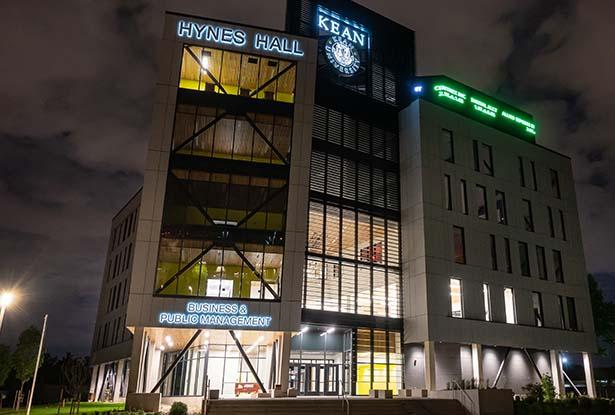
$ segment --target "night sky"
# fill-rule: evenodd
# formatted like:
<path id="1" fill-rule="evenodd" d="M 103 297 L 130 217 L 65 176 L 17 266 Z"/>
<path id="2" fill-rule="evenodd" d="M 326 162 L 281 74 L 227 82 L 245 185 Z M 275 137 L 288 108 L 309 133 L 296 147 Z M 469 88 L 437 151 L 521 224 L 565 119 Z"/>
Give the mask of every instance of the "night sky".
<path id="1" fill-rule="evenodd" d="M 13 343 L 19 332 L 29 324 L 40 325 L 45 311 L 50 314 L 48 350 L 59 355 L 67 351 L 87 355 L 90 347 L 111 218 L 140 187 L 153 99 L 156 64 L 155 40 L 162 23 L 160 11 L 164 8 L 211 17 L 282 29 L 285 10 L 284 0 L 198 0 L 164 1 L 24 0 L 0 2 L 0 215 L 0 288 L 17 285 L 22 294 L 18 306 L 8 311 L 0 338 L 1 343 Z M 600 281 L 612 299 L 615 295 L 615 107 L 614 73 L 615 3 L 609 0 L 429 0 L 360 0 L 362 4 L 416 31 L 418 75 L 445 74 L 533 113 L 539 126 L 538 143 L 572 157 L 588 271 L 601 274 Z"/>

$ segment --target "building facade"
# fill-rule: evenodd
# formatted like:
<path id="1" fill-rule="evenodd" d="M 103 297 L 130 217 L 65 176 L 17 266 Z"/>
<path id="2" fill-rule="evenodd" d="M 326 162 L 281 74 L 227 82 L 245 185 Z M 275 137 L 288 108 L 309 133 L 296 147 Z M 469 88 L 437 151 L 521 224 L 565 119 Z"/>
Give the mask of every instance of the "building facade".
<path id="1" fill-rule="evenodd" d="M 275 388 L 296 390 L 301 395 L 367 395 L 371 389 L 445 389 L 462 382 L 515 389 L 551 373 L 561 393 L 564 388 L 563 352 L 583 356 L 589 380 L 595 340 L 570 159 L 536 144 L 537 128 L 532 116 L 446 77 L 415 77 L 414 32 L 356 4 L 332 0 L 288 0 L 285 32 L 167 12 L 164 18 L 152 130 L 142 192 L 130 205 L 140 203 L 133 241 L 134 259 L 129 267 L 127 305 L 122 298 L 117 328 L 105 328 L 116 316 L 103 306 L 115 288 L 105 273 L 94 342 L 93 400 L 117 400 L 128 394 L 161 394 L 163 401 L 181 398 L 196 405 L 209 390 L 217 390 L 223 398 L 252 395 Z M 113 340 L 99 342 L 105 331 L 124 330 L 132 335 L 113 352 Z M 108 262 L 117 251 L 112 241 Z"/>

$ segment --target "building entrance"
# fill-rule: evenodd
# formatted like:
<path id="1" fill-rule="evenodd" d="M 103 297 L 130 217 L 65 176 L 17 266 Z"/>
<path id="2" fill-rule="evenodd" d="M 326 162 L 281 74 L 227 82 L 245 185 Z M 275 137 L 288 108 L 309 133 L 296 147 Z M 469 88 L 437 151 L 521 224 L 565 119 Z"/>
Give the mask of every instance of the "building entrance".
<path id="1" fill-rule="evenodd" d="M 333 363 L 309 363 L 305 364 L 291 363 L 289 382 L 290 387 L 295 388 L 303 395 L 340 395 L 340 365 Z"/>

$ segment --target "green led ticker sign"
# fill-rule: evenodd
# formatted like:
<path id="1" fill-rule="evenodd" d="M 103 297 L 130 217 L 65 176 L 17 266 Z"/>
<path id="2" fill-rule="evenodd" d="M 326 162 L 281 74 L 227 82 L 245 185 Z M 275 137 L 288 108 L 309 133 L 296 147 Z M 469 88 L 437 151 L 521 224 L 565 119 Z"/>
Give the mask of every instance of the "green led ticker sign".
<path id="1" fill-rule="evenodd" d="M 531 142 L 535 142 L 535 138 L 537 129 L 532 116 L 526 113 L 459 83 L 447 77 L 427 77 L 418 79 L 413 88 L 414 95 L 428 100 L 460 113 L 478 121 Z"/>

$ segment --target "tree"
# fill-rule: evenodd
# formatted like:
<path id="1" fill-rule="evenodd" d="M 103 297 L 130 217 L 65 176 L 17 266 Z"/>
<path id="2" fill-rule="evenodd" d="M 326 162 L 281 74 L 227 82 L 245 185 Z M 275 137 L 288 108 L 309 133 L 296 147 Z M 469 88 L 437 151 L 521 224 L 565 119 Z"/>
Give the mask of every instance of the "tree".
<path id="1" fill-rule="evenodd" d="M 25 383 L 29 381 L 33 376 L 36 364 L 36 361 L 41 334 L 39 330 L 32 325 L 20 334 L 17 345 L 12 357 L 13 367 L 15 370 L 15 376 L 20 382 L 20 388 L 16 400 L 15 409 L 19 410 L 20 402 L 23 395 L 23 390 Z"/>
<path id="2" fill-rule="evenodd" d="M 588 280 L 595 330 L 597 337 L 609 343 L 615 343 L 615 303 L 606 301 L 604 299 L 602 291 L 591 274 L 588 274 Z"/>
<path id="3" fill-rule="evenodd" d="M 89 377 L 89 372 L 87 362 L 85 358 L 74 358 L 71 354 L 67 354 L 61 363 L 62 379 L 62 384 L 71 399 L 71 403 L 70 414 L 79 413 L 79 406 L 81 399 L 81 392 Z"/>
<path id="4" fill-rule="evenodd" d="M 12 368 L 11 354 L 10 347 L 4 344 L 0 344 L 0 386 L 3 386 Z"/>

